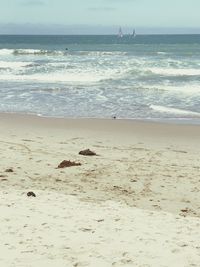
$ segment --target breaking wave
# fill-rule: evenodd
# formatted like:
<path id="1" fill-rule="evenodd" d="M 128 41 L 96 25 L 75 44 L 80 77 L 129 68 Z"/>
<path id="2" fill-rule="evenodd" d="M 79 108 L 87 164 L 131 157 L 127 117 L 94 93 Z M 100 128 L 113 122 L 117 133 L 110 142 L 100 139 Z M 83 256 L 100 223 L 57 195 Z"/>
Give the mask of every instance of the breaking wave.
<path id="1" fill-rule="evenodd" d="M 174 108 L 164 106 L 154 105 L 150 105 L 150 108 L 155 111 L 162 113 L 166 113 L 176 115 L 189 116 L 196 117 L 200 117 L 200 113 L 191 111 L 190 110 L 186 110 Z"/>
<path id="2" fill-rule="evenodd" d="M 61 51 L 49 50 L 44 50 L 28 49 L 15 49 L 17 50 L 13 50 L 12 53 L 12 54 L 17 55 L 62 55 L 66 52 Z"/>
<path id="3" fill-rule="evenodd" d="M 51 50 L 33 49 L 0 49 L 0 56 L 3 55 L 40 55 L 61 56 L 72 54 L 87 56 L 110 56 L 117 55 L 119 56 L 124 55 L 128 55 L 128 53 L 127 52 L 113 51 L 79 51 L 61 50 Z"/>
<path id="4" fill-rule="evenodd" d="M 10 61 L 0 61 L 0 69 L 9 69 L 7 68 L 12 69 L 17 69 L 22 67 L 26 67 L 27 65 L 27 67 L 32 65 L 34 63 L 30 62 L 22 62 L 18 61 L 20 62 L 15 61 L 17 62 L 13 61 L 9 62 Z"/>
<path id="5" fill-rule="evenodd" d="M 184 68 L 182 69 L 170 68 L 172 69 L 168 68 L 150 68 L 149 71 L 150 71 L 154 74 L 156 74 L 164 76 L 199 76 L 200 74 L 200 69 L 192 69 L 186 68 L 188 69 Z"/>

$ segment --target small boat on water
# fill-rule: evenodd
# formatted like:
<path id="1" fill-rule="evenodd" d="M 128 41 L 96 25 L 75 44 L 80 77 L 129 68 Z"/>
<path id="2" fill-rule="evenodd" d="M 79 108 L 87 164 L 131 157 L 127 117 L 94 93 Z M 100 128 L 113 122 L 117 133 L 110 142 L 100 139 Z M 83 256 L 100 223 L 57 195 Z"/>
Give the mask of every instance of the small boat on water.
<path id="1" fill-rule="evenodd" d="M 121 38 L 123 37 L 123 33 L 121 27 L 119 28 L 118 37 Z"/>
<path id="2" fill-rule="evenodd" d="M 117 34 L 118 38 L 120 38 L 124 37 L 124 36 L 123 32 L 121 27 L 119 27 L 118 36 Z M 134 28 L 131 34 L 126 34 L 125 36 L 131 36 L 129 37 L 135 38 L 136 36 L 136 32 Z"/>
<path id="3" fill-rule="evenodd" d="M 135 28 L 134 30 L 133 28 L 132 37 L 135 38 L 136 34 Z"/>

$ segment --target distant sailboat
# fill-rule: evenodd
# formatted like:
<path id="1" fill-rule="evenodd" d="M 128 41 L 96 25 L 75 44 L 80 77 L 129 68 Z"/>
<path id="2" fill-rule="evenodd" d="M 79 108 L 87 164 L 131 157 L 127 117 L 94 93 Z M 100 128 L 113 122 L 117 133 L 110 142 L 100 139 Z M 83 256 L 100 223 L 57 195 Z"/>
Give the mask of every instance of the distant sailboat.
<path id="1" fill-rule="evenodd" d="M 118 37 L 121 38 L 123 37 L 123 33 L 121 27 L 119 28 Z"/>
<path id="2" fill-rule="evenodd" d="M 136 35 L 135 29 L 133 29 L 132 35 L 133 39 Z"/>

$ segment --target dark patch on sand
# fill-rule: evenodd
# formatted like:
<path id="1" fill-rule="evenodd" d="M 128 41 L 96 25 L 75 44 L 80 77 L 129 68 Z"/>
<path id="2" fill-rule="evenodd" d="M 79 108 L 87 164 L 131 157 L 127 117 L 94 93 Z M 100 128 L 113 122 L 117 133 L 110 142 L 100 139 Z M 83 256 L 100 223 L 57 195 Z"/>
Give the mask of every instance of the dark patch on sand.
<path id="1" fill-rule="evenodd" d="M 4 171 L 6 172 L 14 172 L 12 168 L 9 168 Z"/>
<path id="2" fill-rule="evenodd" d="M 31 191 L 27 193 L 27 196 L 30 197 L 36 197 L 36 194 L 33 192 Z"/>
<path id="3" fill-rule="evenodd" d="M 96 156 L 97 154 L 89 149 L 86 149 L 79 152 L 80 155 L 89 156 Z"/>
<path id="4" fill-rule="evenodd" d="M 63 168 L 75 166 L 81 166 L 81 163 L 77 162 L 73 162 L 69 160 L 63 160 L 58 166 L 57 168 Z"/>

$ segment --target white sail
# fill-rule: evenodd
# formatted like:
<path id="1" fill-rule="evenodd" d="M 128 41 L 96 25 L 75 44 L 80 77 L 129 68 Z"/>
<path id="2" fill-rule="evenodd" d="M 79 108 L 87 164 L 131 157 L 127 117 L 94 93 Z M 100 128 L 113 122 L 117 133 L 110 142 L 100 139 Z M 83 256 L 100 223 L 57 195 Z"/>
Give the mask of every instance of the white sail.
<path id="1" fill-rule="evenodd" d="M 132 37 L 135 37 L 136 35 L 135 29 L 133 29 Z"/>

